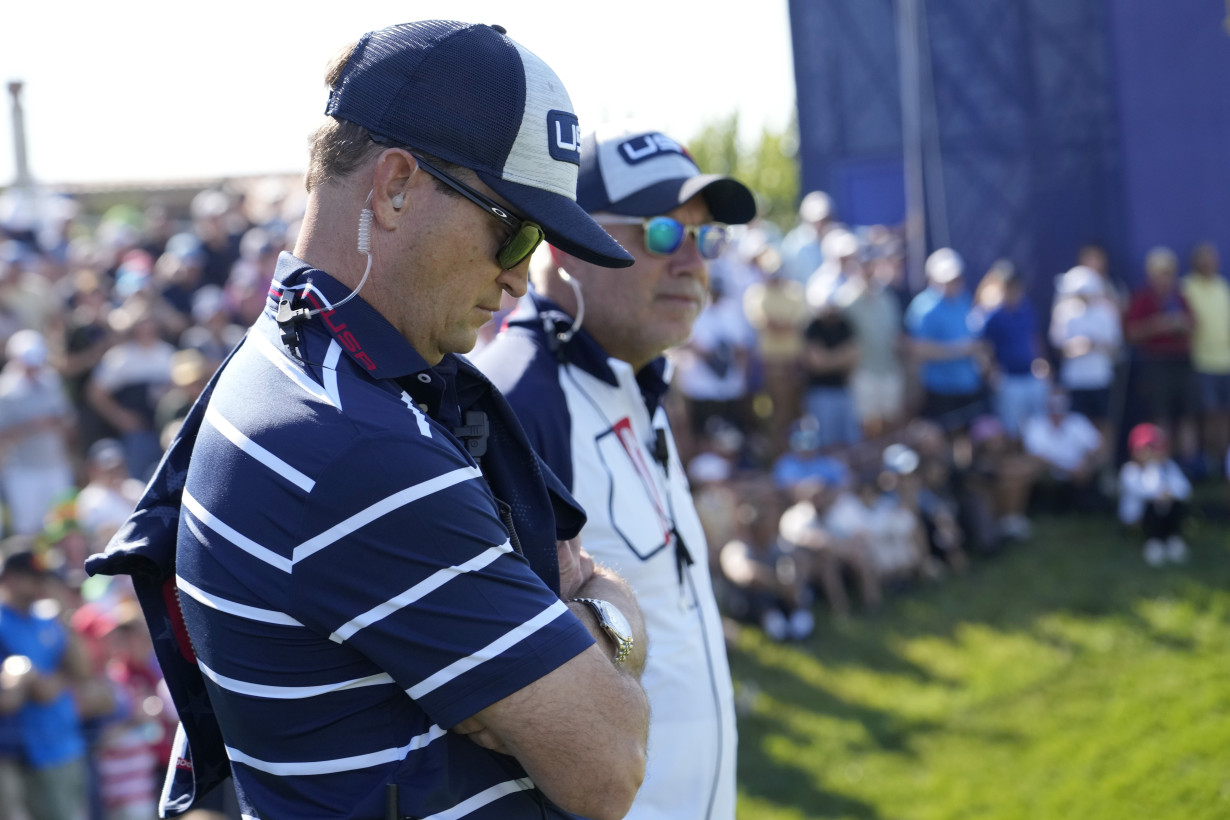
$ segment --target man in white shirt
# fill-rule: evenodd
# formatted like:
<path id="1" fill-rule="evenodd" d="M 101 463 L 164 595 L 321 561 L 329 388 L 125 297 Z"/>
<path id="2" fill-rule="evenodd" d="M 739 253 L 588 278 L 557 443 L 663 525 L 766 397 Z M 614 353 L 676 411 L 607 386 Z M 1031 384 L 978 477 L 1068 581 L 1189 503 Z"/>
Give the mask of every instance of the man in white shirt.
<path id="1" fill-rule="evenodd" d="M 1047 469 L 1038 485 L 1064 507 L 1073 505 L 1078 509 L 1090 509 L 1100 504 L 1096 476 L 1106 460 L 1103 437 L 1094 424 L 1084 415 L 1071 410 L 1071 402 L 1066 390 L 1060 386 L 1054 386 L 1048 399 L 1046 413 L 1031 417 L 1024 423 L 1022 439 L 1025 451 L 1043 462 Z"/>

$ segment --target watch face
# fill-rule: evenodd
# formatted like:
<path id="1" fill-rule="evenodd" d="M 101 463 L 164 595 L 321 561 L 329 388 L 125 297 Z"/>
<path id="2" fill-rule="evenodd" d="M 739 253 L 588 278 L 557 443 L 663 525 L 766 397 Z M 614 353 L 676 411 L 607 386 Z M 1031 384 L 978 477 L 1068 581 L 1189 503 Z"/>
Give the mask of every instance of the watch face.
<path id="1" fill-rule="evenodd" d="M 602 610 L 604 618 L 610 626 L 611 630 L 624 640 L 629 640 L 632 636 L 632 630 L 629 622 L 620 610 L 612 604 L 606 601 L 599 601 L 599 605 Z"/>

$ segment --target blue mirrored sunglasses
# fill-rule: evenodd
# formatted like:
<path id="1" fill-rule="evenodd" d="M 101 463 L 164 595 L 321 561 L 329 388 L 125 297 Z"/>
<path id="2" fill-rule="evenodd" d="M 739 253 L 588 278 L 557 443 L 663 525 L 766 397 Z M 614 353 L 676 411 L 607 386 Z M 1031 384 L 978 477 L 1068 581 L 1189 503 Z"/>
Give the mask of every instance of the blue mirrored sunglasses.
<path id="1" fill-rule="evenodd" d="M 673 218 L 662 216 L 643 218 L 627 216 L 604 215 L 594 218 L 600 224 L 638 224 L 643 227 L 645 247 L 649 253 L 662 256 L 670 255 L 677 251 L 689 235 L 695 239 L 699 253 L 704 258 L 710 260 L 719 257 L 729 241 L 730 230 L 728 226 L 718 223 L 708 223 L 700 225 L 686 225 Z"/>

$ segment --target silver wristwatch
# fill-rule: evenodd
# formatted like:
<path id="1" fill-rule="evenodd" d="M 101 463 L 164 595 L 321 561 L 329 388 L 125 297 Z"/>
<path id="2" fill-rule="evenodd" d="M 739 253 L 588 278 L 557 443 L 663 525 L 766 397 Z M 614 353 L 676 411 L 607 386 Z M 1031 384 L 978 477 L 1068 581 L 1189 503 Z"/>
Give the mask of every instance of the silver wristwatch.
<path id="1" fill-rule="evenodd" d="M 623 614 L 616 606 L 605 600 L 588 598 L 574 598 L 573 601 L 587 605 L 594 613 L 602 629 L 609 635 L 616 645 L 615 663 L 622 663 L 632 651 L 634 641 L 631 625 Z"/>

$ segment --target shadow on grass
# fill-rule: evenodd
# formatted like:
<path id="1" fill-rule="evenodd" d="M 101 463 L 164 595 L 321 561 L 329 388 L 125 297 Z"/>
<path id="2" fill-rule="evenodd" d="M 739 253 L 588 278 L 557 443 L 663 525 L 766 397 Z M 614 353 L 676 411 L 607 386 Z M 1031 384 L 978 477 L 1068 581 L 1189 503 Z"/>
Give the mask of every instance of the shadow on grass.
<path id="1" fill-rule="evenodd" d="M 851 779 L 845 769 L 859 753 L 879 751 L 926 763 L 920 741 L 953 728 L 938 719 L 924 719 L 843 697 L 823 685 L 824 674 L 865 670 L 932 687 L 957 688 L 966 684 L 902 656 L 902 643 L 920 637 L 961 643 L 969 626 L 982 626 L 991 633 L 1021 636 L 1074 657 L 1102 650 L 1082 632 L 1105 627 L 1114 640 L 1127 636 L 1178 653 L 1198 650 L 1198 639 L 1181 620 L 1172 626 L 1157 616 L 1157 605 L 1182 602 L 1190 616 L 1230 621 L 1230 525 L 1210 518 L 1196 519 L 1188 531 L 1192 559 L 1186 564 L 1155 569 L 1144 564 L 1138 541 L 1125 535 L 1113 516 L 1037 519 L 1034 538 L 991 558 L 976 559 L 967 574 L 911 589 L 892 597 L 880 612 L 843 623 L 830 622 L 817 607 L 818 629 L 810 639 L 784 652 L 760 637 L 730 653 L 735 680 L 751 685 L 788 709 L 760 708 L 741 716 L 740 787 L 744 794 L 778 805 L 796 807 L 806 818 L 881 818 L 867 785 Z M 813 727 L 790 725 L 798 710 L 858 724 L 862 731 L 827 739 Z M 984 729 L 972 733 L 990 744 L 1012 746 L 1022 739 L 1010 732 L 988 732 Z M 1022 691 L 1009 685 L 1001 696 L 1014 700 Z M 798 751 L 796 758 L 783 754 L 777 743 Z M 1066 674 L 1064 663 L 1057 664 L 1055 674 Z M 1064 631 L 1069 619 L 1077 631 Z M 973 728 L 962 724 L 963 736 Z"/>

